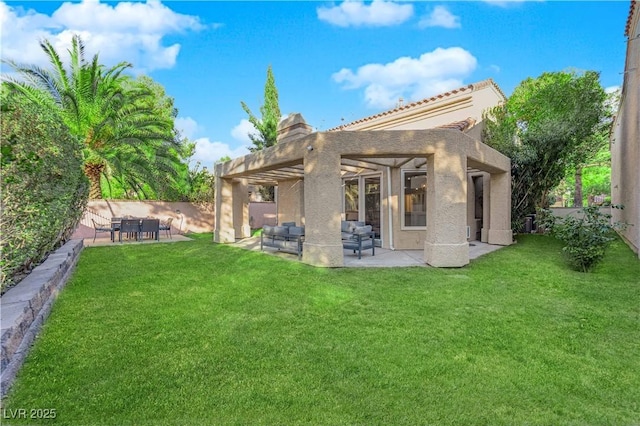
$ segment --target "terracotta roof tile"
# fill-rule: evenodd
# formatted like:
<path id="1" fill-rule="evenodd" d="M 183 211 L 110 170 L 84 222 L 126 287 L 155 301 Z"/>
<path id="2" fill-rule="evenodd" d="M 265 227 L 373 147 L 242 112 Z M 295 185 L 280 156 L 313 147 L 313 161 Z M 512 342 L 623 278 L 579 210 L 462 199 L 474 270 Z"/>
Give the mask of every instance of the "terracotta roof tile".
<path id="1" fill-rule="evenodd" d="M 410 103 L 406 105 L 400 106 L 390 110 L 366 117 L 326 130 L 329 131 L 337 131 L 345 129 L 354 125 L 366 122 L 402 111 L 409 110 L 430 102 L 434 102 L 440 99 L 468 91 L 472 92 L 475 89 L 484 87 L 492 84 L 505 99 L 507 98 L 497 84 L 490 78 L 489 79 L 476 83 L 471 84 L 443 93 L 434 96 Z"/>
<path id="2" fill-rule="evenodd" d="M 625 31 L 624 35 L 627 37 L 631 37 L 630 31 L 631 33 L 631 23 L 634 13 L 637 9 L 637 0 L 631 0 L 629 13 L 626 24 Z"/>
<path id="3" fill-rule="evenodd" d="M 442 129 L 452 129 L 462 131 L 464 131 L 474 126 L 476 122 L 476 120 L 470 117 L 467 119 L 446 124 L 437 127 L 435 128 Z"/>

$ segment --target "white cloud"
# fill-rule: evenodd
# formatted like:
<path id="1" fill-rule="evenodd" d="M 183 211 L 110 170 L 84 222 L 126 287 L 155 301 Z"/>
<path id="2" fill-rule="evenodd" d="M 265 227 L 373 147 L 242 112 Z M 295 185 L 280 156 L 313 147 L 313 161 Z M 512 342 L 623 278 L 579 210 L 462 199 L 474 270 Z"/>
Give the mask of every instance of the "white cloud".
<path id="1" fill-rule="evenodd" d="M 174 127 L 180 132 L 181 136 L 185 137 L 191 140 L 197 134 L 200 129 L 199 125 L 193 118 L 189 117 L 177 117 L 174 121 Z"/>
<path id="2" fill-rule="evenodd" d="M 51 16 L 18 6 L 14 7 L 0 1 L 0 21 L 2 25 L 1 40 L 3 57 L 17 62 L 38 65 L 48 65 L 47 59 L 39 46 L 39 41 L 44 38 L 48 39 L 59 52 L 66 52 L 73 34 L 80 34 L 85 42 L 87 59 L 99 52 L 101 64 L 113 65 L 124 60 L 133 63 L 137 72 L 146 72 L 156 69 L 170 68 L 174 66 L 180 49 L 180 44 L 165 45 L 163 41 L 164 37 L 171 34 L 178 34 L 188 31 L 198 31 L 204 28 L 198 17 L 176 13 L 157 0 L 149 0 L 144 3 L 139 2 L 101 3 L 97 1 L 85 0 L 80 3 L 64 2 Z"/>
<path id="3" fill-rule="evenodd" d="M 203 167 L 212 169 L 213 165 L 222 158 L 227 156 L 234 158 L 248 154 L 250 152 L 248 148 L 251 143 L 247 135 L 248 132 L 255 130 L 249 121 L 244 119 L 236 126 L 232 129 L 231 135 L 243 144 L 239 146 L 230 144 L 219 141 L 212 141 L 207 137 L 199 137 L 203 129 L 192 117 L 177 117 L 175 120 L 175 128 L 180 131 L 181 135 L 187 138 L 195 144 L 195 150 L 193 155 L 190 160 L 190 166 L 194 168 L 197 162 Z"/>
<path id="4" fill-rule="evenodd" d="M 605 88 L 605 92 L 608 94 L 614 93 L 621 90 L 621 86 L 617 86 L 619 85 L 615 86 L 612 86 Z"/>
<path id="5" fill-rule="evenodd" d="M 113 4 L 109 4 L 86 0 L 80 3 L 64 3 L 52 15 L 54 20 L 65 27 L 101 33 L 123 33 L 158 34 L 179 33 L 188 28 L 193 29 L 201 29 L 202 27 L 197 17 L 175 13 L 170 9 L 157 0 L 149 0 L 145 3 L 137 2 L 124 2 Z"/>
<path id="6" fill-rule="evenodd" d="M 249 152 L 248 148 L 244 146 L 233 148 L 222 142 L 215 141 L 215 142 L 210 141 L 209 138 L 204 137 L 195 140 L 195 152 L 191 160 L 194 167 L 196 162 L 200 163 L 202 167 L 206 167 L 212 171 L 215 162 L 226 156 L 234 158 L 248 154 Z"/>
<path id="7" fill-rule="evenodd" d="M 499 73 L 501 70 L 500 66 L 493 64 L 488 67 L 493 71 L 497 73 Z"/>
<path id="8" fill-rule="evenodd" d="M 460 17 L 454 15 L 444 6 L 436 6 L 430 15 L 423 17 L 418 24 L 420 28 L 433 27 L 441 27 L 450 29 L 457 28 L 461 28 Z"/>
<path id="9" fill-rule="evenodd" d="M 367 5 L 364 2 L 357 0 L 351 1 L 344 1 L 339 5 L 334 5 L 330 7 L 318 7 L 317 12 L 318 18 L 331 24 L 342 27 L 356 26 L 391 26 L 401 24 L 410 18 L 413 14 L 413 5 L 409 4 L 401 4 L 390 1 L 380 0 L 375 0 Z"/>
<path id="10" fill-rule="evenodd" d="M 242 119 L 241 122 L 232 129 L 231 134 L 233 138 L 241 142 L 248 144 L 252 143 L 249 137 L 249 134 L 256 134 L 257 132 L 256 128 L 246 119 Z"/>
<path id="11" fill-rule="evenodd" d="M 477 60 L 471 53 L 459 47 L 451 48 L 438 48 L 433 51 L 422 54 L 419 58 L 401 57 L 390 63 L 384 64 L 369 64 L 359 67 L 355 72 L 350 69 L 345 68 L 332 75 L 333 80 L 342 85 L 344 89 L 355 89 L 364 88 L 365 100 L 368 106 L 374 108 L 392 108 L 400 96 L 409 101 L 431 96 L 463 85 L 462 79 L 472 73 L 476 68 Z"/>

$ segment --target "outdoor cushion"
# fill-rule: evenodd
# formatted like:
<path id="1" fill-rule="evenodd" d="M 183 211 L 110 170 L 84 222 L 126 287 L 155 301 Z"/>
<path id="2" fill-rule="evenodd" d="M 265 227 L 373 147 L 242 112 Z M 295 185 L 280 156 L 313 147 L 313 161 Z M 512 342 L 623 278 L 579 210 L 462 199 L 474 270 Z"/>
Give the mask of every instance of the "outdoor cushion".
<path id="1" fill-rule="evenodd" d="M 365 223 L 360 221 L 342 221 L 341 224 L 341 232 L 344 232 L 353 233 L 356 227 L 365 225 Z"/>
<path id="2" fill-rule="evenodd" d="M 273 232 L 273 228 L 275 227 L 268 225 L 264 225 L 263 228 L 263 233 L 269 235 L 271 235 Z"/>
<path id="3" fill-rule="evenodd" d="M 372 227 L 371 225 L 367 225 L 365 226 L 359 226 L 354 229 L 353 234 L 360 235 L 364 235 L 372 231 Z"/>
<path id="4" fill-rule="evenodd" d="M 273 228 L 273 235 L 284 236 L 282 235 L 287 235 L 289 232 L 289 227 L 287 226 L 276 226 L 274 227 Z"/>
<path id="5" fill-rule="evenodd" d="M 290 226 L 289 229 L 289 234 L 294 236 L 305 235 L 304 232 L 304 227 Z"/>

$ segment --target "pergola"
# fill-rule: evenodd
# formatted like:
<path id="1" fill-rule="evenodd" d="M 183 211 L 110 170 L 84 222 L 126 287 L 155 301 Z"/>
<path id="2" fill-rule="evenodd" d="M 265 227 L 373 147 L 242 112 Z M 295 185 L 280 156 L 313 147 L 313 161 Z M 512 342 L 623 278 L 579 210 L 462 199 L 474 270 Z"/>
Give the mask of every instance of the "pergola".
<path id="1" fill-rule="evenodd" d="M 342 216 L 342 177 L 370 171 L 389 171 L 408 165 L 416 168 L 426 166 L 427 179 L 426 198 L 427 223 L 424 238 L 424 262 L 435 267 L 459 267 L 469 263 L 467 232 L 467 182 L 469 173 L 484 172 L 489 175 L 485 197 L 486 215 L 482 232 L 489 244 L 508 245 L 512 243 L 512 232 L 510 228 L 510 159 L 491 148 L 456 129 L 352 131 L 320 132 L 306 134 L 297 123 L 297 131 L 289 127 L 289 135 L 273 147 L 216 165 L 216 215 L 214 241 L 221 243 L 230 243 L 250 235 L 248 208 L 248 185 L 278 185 L 278 222 L 295 221 L 305 225 L 305 238 L 302 261 L 309 264 L 328 267 L 343 267 L 343 249 L 340 232 Z M 384 195 L 386 203 L 397 204 L 399 193 L 393 189 L 393 185 L 387 185 Z"/>

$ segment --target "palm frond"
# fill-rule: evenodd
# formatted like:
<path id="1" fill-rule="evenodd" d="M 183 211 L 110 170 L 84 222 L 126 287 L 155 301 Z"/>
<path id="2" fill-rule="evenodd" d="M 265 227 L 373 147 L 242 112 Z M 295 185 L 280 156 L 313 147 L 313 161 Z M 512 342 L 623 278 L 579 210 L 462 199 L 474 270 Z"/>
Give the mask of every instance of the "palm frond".
<path id="1" fill-rule="evenodd" d="M 57 85 L 63 89 L 68 90 L 70 85 L 68 77 L 67 72 L 58 54 L 55 49 L 47 39 L 43 39 L 39 42 L 41 47 L 47 55 L 54 68 L 54 74 L 58 76 L 57 80 Z"/>

